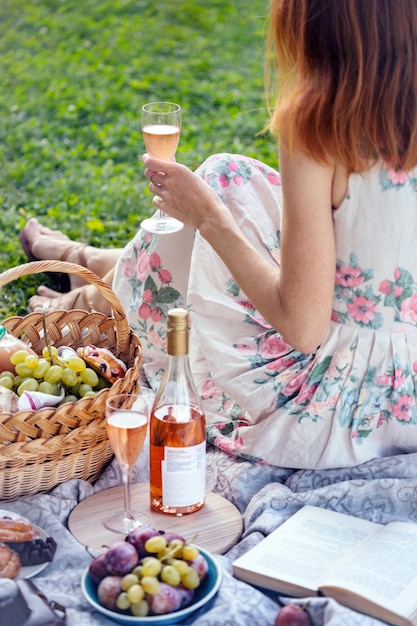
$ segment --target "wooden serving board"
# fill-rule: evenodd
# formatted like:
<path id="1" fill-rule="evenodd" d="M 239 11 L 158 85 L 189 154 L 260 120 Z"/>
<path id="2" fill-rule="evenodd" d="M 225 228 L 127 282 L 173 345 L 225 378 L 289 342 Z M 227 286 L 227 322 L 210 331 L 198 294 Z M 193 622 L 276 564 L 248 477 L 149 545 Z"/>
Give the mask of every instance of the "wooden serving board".
<path id="1" fill-rule="evenodd" d="M 131 494 L 132 508 L 148 514 L 151 519 L 151 526 L 157 530 L 172 531 L 178 533 L 209 552 L 222 554 L 232 547 L 240 538 L 243 528 L 243 520 L 237 508 L 222 496 L 211 492 L 207 492 L 205 505 L 197 512 L 179 517 L 155 512 L 150 509 L 148 483 L 138 483 L 132 485 Z M 98 492 L 84 500 L 73 509 L 68 520 L 69 529 L 73 536 L 82 544 L 94 550 L 98 550 L 125 537 L 105 528 L 102 520 L 109 515 L 112 511 L 120 509 L 123 505 L 123 490 L 121 485 L 102 491 Z"/>

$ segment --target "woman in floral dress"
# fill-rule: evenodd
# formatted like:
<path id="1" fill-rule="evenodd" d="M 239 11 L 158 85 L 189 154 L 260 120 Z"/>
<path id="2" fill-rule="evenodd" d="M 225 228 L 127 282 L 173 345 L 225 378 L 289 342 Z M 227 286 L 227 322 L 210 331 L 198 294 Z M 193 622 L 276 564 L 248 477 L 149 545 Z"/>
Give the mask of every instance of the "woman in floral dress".
<path id="1" fill-rule="evenodd" d="M 195 174 L 176 163 L 167 163 L 146 155 L 144 159 L 155 206 L 198 229 L 195 241 L 189 227 L 180 235 L 154 239 L 140 232 L 136 244 L 142 254 L 158 254 L 161 270 L 170 271 L 169 288 L 181 294 L 173 304 L 186 303 L 190 310 L 192 329 L 192 368 L 204 400 L 210 442 L 234 454 L 280 466 L 313 468 L 355 465 L 375 457 L 417 450 L 417 89 L 414 66 L 417 61 L 417 3 L 391 0 L 321 1 L 273 0 L 271 6 L 271 33 L 283 77 L 283 95 L 274 112 L 271 125 L 279 135 L 281 183 L 279 174 L 257 161 L 234 155 L 217 155 L 207 160 Z M 163 337 L 163 322 L 142 319 L 140 306 L 130 319 L 145 343 L 148 329 Z M 155 281 L 156 290 L 147 293 L 151 316 L 154 305 L 165 316 L 165 303 L 157 300 L 164 285 Z M 189 249 L 193 240 L 190 263 L 176 267 L 175 251 Z M 147 366 L 152 380 L 164 362 L 158 358 L 154 344 L 154 361 Z M 134 279 L 136 294 L 148 285 Z M 178 275 L 183 269 L 188 279 L 188 285 Z M 123 260 L 118 273 L 123 276 Z"/>
<path id="2" fill-rule="evenodd" d="M 165 364 L 166 314 L 172 306 L 188 306 L 191 320 L 190 356 L 193 373 L 203 399 L 210 443 L 238 457 L 290 468 L 320 468 L 353 466 L 373 458 L 417 450 L 417 90 L 415 68 L 417 60 L 417 3 L 403 0 L 271 0 L 270 34 L 282 73 L 282 95 L 275 108 L 270 126 L 279 137 L 280 173 L 256 160 L 233 154 L 213 155 L 194 173 L 180 164 L 143 156 L 155 206 L 187 224 L 176 234 L 155 236 L 140 230 L 123 252 L 116 266 L 113 286 L 125 308 L 131 326 L 143 342 L 144 370 L 151 388 L 158 388 Z"/>

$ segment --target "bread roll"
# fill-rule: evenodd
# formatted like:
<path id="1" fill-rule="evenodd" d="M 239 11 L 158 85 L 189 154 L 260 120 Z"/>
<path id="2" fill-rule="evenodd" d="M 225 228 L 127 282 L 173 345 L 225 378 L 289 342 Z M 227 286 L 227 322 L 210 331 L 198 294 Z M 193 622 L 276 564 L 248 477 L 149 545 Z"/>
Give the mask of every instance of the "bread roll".
<path id="1" fill-rule="evenodd" d="M 7 515 L 0 517 L 0 542 L 18 542 L 29 541 L 35 538 L 39 537 L 39 532 L 35 529 L 30 521 L 23 517 L 17 517 L 13 516 L 9 517 Z"/>
<path id="2" fill-rule="evenodd" d="M 15 577 L 19 572 L 21 568 L 21 563 L 19 555 L 8 547 L 8 546 L 0 542 L 0 578 L 6 578 L 10 579 Z"/>

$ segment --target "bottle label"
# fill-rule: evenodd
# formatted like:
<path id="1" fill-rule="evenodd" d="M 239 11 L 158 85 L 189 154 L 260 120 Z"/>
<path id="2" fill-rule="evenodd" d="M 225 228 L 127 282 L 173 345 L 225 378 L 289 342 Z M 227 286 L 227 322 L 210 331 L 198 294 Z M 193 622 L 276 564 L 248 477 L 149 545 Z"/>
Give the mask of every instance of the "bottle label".
<path id="1" fill-rule="evenodd" d="M 180 447 L 164 447 L 164 459 L 162 462 L 162 483 L 163 505 L 169 507 L 180 507 L 191 506 L 204 499 L 206 491 L 206 442 L 204 441 L 198 445 L 179 448 Z"/>

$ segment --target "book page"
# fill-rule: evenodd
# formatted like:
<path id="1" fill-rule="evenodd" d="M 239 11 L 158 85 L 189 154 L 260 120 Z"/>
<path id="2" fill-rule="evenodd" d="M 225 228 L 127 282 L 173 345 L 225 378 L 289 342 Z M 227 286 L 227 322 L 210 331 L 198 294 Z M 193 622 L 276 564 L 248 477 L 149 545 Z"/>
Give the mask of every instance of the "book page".
<path id="1" fill-rule="evenodd" d="M 280 581 L 287 581 L 315 593 L 321 580 L 334 564 L 371 535 L 380 530 L 381 526 L 372 522 L 331 511 L 307 505 L 300 510 L 251 550 L 236 560 L 233 565 L 236 577 L 242 577 L 242 569 L 258 573 L 255 584 L 259 584 L 263 576 Z M 264 586 L 278 590 L 282 587 L 270 580 L 262 580 Z M 249 581 L 254 580 L 249 574 L 244 579 Z"/>
<path id="2" fill-rule="evenodd" d="M 417 525 L 411 523 L 393 522 L 384 527 L 382 531 L 371 538 L 325 577 L 327 584 L 320 585 L 325 592 L 328 587 L 343 587 L 367 599 L 392 610 L 401 615 L 411 615 L 417 604 Z"/>

